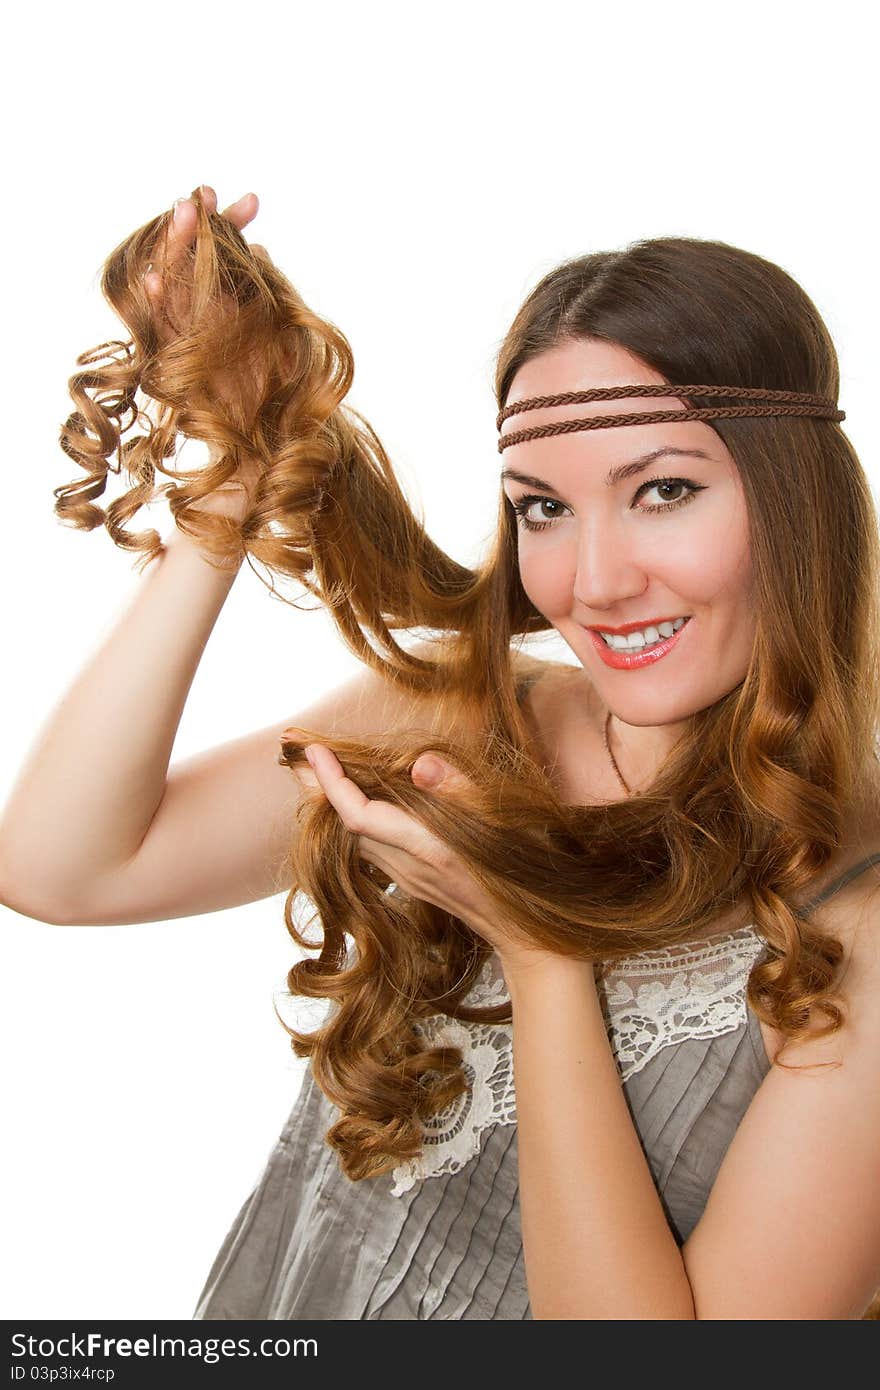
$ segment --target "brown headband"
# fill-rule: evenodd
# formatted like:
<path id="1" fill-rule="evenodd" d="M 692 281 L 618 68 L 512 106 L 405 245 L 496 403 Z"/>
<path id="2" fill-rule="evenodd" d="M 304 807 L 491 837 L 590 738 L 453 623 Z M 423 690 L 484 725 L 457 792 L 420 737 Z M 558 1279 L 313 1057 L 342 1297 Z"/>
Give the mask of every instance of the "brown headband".
<path id="1" fill-rule="evenodd" d="M 502 409 L 495 420 L 499 431 L 503 420 L 516 413 L 550 406 L 629 397 L 659 396 L 694 397 L 717 396 L 774 403 L 749 405 L 617 414 L 565 420 L 508 433 L 499 439 L 498 451 L 528 439 L 583 430 L 649 423 L 740 416 L 811 416 L 841 421 L 846 418 L 844 411 L 838 409 L 835 402 L 820 395 L 780 390 L 761 390 L 736 386 L 692 385 L 669 384 L 614 386 L 533 398 L 517 402 Z"/>

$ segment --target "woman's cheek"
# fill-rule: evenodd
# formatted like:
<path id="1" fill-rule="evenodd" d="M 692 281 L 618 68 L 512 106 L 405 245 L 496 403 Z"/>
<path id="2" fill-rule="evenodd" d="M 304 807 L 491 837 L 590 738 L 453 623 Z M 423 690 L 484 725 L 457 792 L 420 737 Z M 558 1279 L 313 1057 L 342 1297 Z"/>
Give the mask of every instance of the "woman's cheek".
<path id="1" fill-rule="evenodd" d="M 550 618 L 556 615 L 563 615 L 570 611 L 573 578 L 566 548 L 546 546 L 540 549 L 526 542 L 520 546 L 519 559 L 520 576 L 523 587 L 530 601 L 537 611 Z"/>

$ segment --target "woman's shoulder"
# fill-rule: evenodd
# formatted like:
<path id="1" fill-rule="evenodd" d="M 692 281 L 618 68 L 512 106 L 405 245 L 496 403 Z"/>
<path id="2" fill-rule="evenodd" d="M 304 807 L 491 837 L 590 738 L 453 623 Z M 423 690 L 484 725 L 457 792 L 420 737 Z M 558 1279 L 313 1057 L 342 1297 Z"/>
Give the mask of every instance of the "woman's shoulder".
<path id="1" fill-rule="evenodd" d="M 520 648 L 511 647 L 511 659 L 515 672 L 530 675 L 536 679 L 540 678 L 547 684 L 553 682 L 554 686 L 561 685 L 571 678 L 576 677 L 586 680 L 586 673 L 582 666 L 556 659 L 542 658 Z"/>
<path id="2" fill-rule="evenodd" d="M 572 685 L 572 677 L 586 678 L 582 668 L 558 661 L 541 658 L 511 645 L 510 660 L 518 702 L 532 715 L 540 712 L 539 723 L 543 724 L 557 709 L 564 710 Z M 421 658 L 442 663 L 449 660 L 447 645 L 444 641 L 424 640 L 410 648 L 411 653 Z M 437 703 L 430 697 L 413 697 L 413 707 L 423 716 L 425 706 Z"/>
<path id="3" fill-rule="evenodd" d="M 598 704 L 593 685 L 583 668 L 563 661 L 536 657 L 530 653 L 512 649 L 511 654 L 518 699 L 533 722 L 547 738 L 558 736 L 574 716 L 587 713 L 594 722 Z"/>
<path id="4" fill-rule="evenodd" d="M 823 872 L 823 891 L 830 878 L 834 892 L 811 916 L 844 945 L 847 969 L 869 972 L 880 987 L 880 826 L 875 808 L 870 808 L 863 819 L 858 819 L 854 832 L 835 855 L 833 863 Z"/>
<path id="5" fill-rule="evenodd" d="M 827 902 L 828 915 L 835 919 L 835 925 L 849 933 L 855 920 L 865 913 L 877 920 L 880 906 L 880 763 L 874 758 L 871 762 L 858 798 L 845 813 L 840 845 L 823 873 L 819 892 L 824 890 L 824 884 L 840 882 L 840 887 Z"/>
<path id="6" fill-rule="evenodd" d="M 553 698 L 565 698 L 565 693 L 571 683 L 571 678 L 578 672 L 584 677 L 581 667 L 576 668 L 567 663 L 537 657 L 530 653 L 517 649 L 511 649 L 511 663 L 516 684 L 518 699 L 533 702 L 539 695 L 543 702 Z"/>
<path id="7" fill-rule="evenodd" d="M 385 727 L 407 732 L 444 731 L 452 727 L 464 742 L 479 741 L 484 729 L 482 712 L 474 703 L 456 694 L 411 691 L 385 683 L 391 697 L 383 711 Z M 573 672 L 573 667 L 537 657 L 511 645 L 510 660 L 517 700 L 526 718 L 543 743 L 545 734 L 555 721 L 556 711 L 565 709 L 564 688 L 566 684 L 565 672 Z M 423 660 L 443 664 L 449 661 L 449 648 L 445 640 L 421 640 L 409 648 L 410 653 Z"/>

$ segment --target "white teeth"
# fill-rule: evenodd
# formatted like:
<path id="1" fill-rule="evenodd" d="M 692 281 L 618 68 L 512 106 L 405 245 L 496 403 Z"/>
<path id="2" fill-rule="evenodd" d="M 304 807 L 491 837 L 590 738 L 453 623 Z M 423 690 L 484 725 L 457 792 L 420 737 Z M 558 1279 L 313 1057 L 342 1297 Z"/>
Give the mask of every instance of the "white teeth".
<path id="1" fill-rule="evenodd" d="M 600 634 L 608 646 L 616 650 L 637 650 L 649 645 L 656 643 L 663 638 L 667 638 L 680 629 L 686 620 L 684 616 L 672 622 L 664 622 L 656 626 L 650 626 L 643 631 L 631 633 L 627 636 L 612 635 L 604 633 Z"/>

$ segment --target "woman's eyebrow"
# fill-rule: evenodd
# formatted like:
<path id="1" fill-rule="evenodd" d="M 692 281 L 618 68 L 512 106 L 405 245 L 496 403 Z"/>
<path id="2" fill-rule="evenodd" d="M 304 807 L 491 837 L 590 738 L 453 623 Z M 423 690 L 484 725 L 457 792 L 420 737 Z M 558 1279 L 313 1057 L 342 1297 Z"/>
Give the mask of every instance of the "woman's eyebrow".
<path id="1" fill-rule="evenodd" d="M 633 460 L 610 469 L 605 478 L 605 484 L 610 487 L 619 482 L 639 474 L 658 459 L 665 456 L 694 457 L 704 459 L 712 458 L 704 450 L 675 448 L 670 446 L 656 449 Z M 556 490 L 551 483 L 532 475 L 525 474 L 511 468 L 504 468 L 500 475 L 502 480 L 509 479 L 523 484 L 540 488 L 550 491 Z"/>

